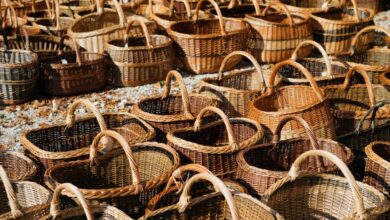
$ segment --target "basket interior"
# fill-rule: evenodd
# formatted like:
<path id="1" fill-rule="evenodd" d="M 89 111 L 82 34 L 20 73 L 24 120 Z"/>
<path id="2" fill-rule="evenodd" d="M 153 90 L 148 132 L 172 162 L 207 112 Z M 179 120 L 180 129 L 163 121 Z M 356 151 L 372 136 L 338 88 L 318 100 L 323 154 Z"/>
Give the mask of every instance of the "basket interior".
<path id="1" fill-rule="evenodd" d="M 328 12 L 322 12 L 314 13 L 314 15 L 324 19 L 338 21 L 355 21 L 357 22 L 355 18 L 355 13 L 353 8 L 342 8 L 344 9 L 336 10 L 332 10 Z M 366 19 L 373 15 L 369 11 L 365 10 L 359 10 L 361 9 L 358 10 L 359 14 L 359 18 L 362 19 Z"/>
<path id="2" fill-rule="evenodd" d="M 18 51 L 12 50 L 14 51 L 1 51 L 0 54 L 0 63 L 5 64 L 20 64 L 28 62 L 31 62 L 33 59 L 32 53 L 24 51 Z"/>
<path id="3" fill-rule="evenodd" d="M 202 20 L 198 20 L 195 24 L 193 21 L 181 22 L 172 25 L 171 28 L 174 31 L 182 34 L 195 35 L 219 34 L 221 34 L 221 30 L 218 19 L 200 19 Z M 237 20 L 226 20 L 225 18 L 224 23 L 226 33 L 227 32 L 231 32 L 240 31 L 247 28 L 246 22 L 242 22 Z"/>
<path id="4" fill-rule="evenodd" d="M 119 24 L 119 17 L 117 13 L 115 12 L 110 11 L 108 12 L 104 12 L 103 15 L 94 14 L 84 17 L 77 22 L 76 21 L 72 27 L 71 27 L 73 32 L 79 33 L 96 31 L 101 29 Z"/>
<path id="5" fill-rule="evenodd" d="M 62 56 L 55 56 L 49 57 L 43 60 L 41 60 L 41 63 L 46 65 L 47 64 L 63 64 L 63 60 L 67 60 L 67 64 L 73 64 L 77 63 L 77 57 L 75 51 L 67 53 L 60 55 Z M 85 61 L 89 61 L 89 62 L 98 60 L 102 60 L 103 55 L 92 53 L 80 53 L 81 63 L 82 63 Z"/>
<path id="6" fill-rule="evenodd" d="M 45 18 L 43 19 L 42 19 L 35 21 L 35 23 L 42 26 L 56 28 L 57 22 L 51 19 L 47 19 Z M 70 26 L 73 22 L 73 19 L 72 19 L 68 17 L 60 17 L 59 22 L 60 20 L 61 29 L 65 29 Z"/>
<path id="7" fill-rule="evenodd" d="M 372 148 L 373 152 L 382 158 L 386 161 L 390 161 L 390 145 L 386 144 L 378 144 L 380 143 L 373 145 Z"/>
<path id="8" fill-rule="evenodd" d="M 48 17 L 49 15 L 48 11 L 44 10 L 46 11 L 40 10 L 42 11 L 31 12 L 27 14 L 27 17 L 36 18 L 41 18 Z"/>
<path id="9" fill-rule="evenodd" d="M 226 6 L 221 6 L 220 9 L 223 16 L 225 17 L 244 18 L 246 14 L 251 14 L 255 13 L 255 9 L 253 5 L 249 4 L 247 5 L 237 5 L 237 6 L 230 9 Z M 210 9 L 209 12 L 215 15 L 217 15 L 217 13 L 215 9 Z M 266 8 L 263 6 L 259 6 L 261 11 L 262 11 Z M 276 10 L 270 9 L 270 12 L 274 12 Z"/>
<path id="10" fill-rule="evenodd" d="M 0 153 L 0 164 L 5 170 L 9 179 L 12 180 L 23 180 L 23 178 L 26 174 L 30 173 L 32 168 L 30 164 L 25 159 L 21 158 L 16 155 L 9 153 Z"/>
<path id="11" fill-rule="evenodd" d="M 355 53 L 354 55 L 350 56 L 343 56 L 337 57 L 340 59 L 345 61 L 357 63 L 365 65 L 374 66 L 390 66 L 390 52 L 387 50 L 366 50 L 362 53 Z"/>
<path id="12" fill-rule="evenodd" d="M 130 47 L 143 47 L 147 46 L 145 37 L 133 36 L 131 37 L 126 37 L 127 41 L 125 42 L 122 40 L 114 40 L 110 41 L 110 44 L 119 47 L 125 47 L 127 42 L 127 46 Z M 160 35 L 151 35 L 150 38 L 152 46 L 159 46 L 163 44 L 166 44 L 170 42 L 170 38 Z"/>
<path id="13" fill-rule="evenodd" d="M 253 17 L 268 21 L 269 22 L 280 24 L 290 25 L 290 22 L 287 15 L 283 13 L 271 13 L 273 14 L 261 15 L 252 15 Z M 304 16 L 296 14 L 291 14 L 293 20 L 295 24 L 303 22 L 308 19 L 304 17 Z"/>
<path id="14" fill-rule="evenodd" d="M 307 8 L 321 8 L 321 7 L 323 3 L 322 1 L 312 0 L 279 0 L 284 4 L 291 5 L 296 7 Z"/>

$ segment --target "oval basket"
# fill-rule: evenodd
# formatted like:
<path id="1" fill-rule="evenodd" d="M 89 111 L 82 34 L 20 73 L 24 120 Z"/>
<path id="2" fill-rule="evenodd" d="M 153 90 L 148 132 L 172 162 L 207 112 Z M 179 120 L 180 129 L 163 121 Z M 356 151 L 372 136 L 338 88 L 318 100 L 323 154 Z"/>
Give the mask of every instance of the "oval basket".
<path id="1" fill-rule="evenodd" d="M 8 151 L 6 152 L 0 152 L 0 164 L 3 168 L 7 174 L 8 178 L 12 181 L 34 180 L 35 175 L 36 177 L 37 171 L 37 167 L 35 163 L 29 158 L 22 154 L 17 152 Z"/>

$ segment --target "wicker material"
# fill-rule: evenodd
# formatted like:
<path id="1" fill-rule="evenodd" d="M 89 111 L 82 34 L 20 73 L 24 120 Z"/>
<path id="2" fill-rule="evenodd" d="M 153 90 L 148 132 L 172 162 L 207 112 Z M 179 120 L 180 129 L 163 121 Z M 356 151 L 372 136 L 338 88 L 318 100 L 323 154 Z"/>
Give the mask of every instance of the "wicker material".
<path id="1" fill-rule="evenodd" d="M 176 130 L 168 133 L 167 136 L 168 143 L 180 153 L 182 164 L 195 163 L 200 164 L 208 168 L 215 176 L 231 178 L 235 175 L 237 168 L 236 156 L 239 151 L 254 145 L 262 139 L 264 134 L 262 128 L 257 122 L 244 118 L 233 118 L 229 119 L 220 109 L 213 107 L 205 107 L 198 115 L 193 127 Z M 213 112 L 218 114 L 223 119 L 218 121 L 202 126 L 202 117 L 207 112 Z"/>
<path id="2" fill-rule="evenodd" d="M 383 84 L 390 92 L 390 71 L 387 71 L 383 73 L 380 76 L 380 80 L 381 84 Z"/>
<path id="3" fill-rule="evenodd" d="M 67 0 L 67 1 L 60 3 L 59 8 L 61 14 L 64 14 L 70 17 L 74 18 L 78 18 L 78 12 L 85 11 L 93 11 L 96 6 L 93 0 Z"/>
<path id="4" fill-rule="evenodd" d="M 193 17 L 193 21 L 183 21 L 177 22 L 169 27 L 167 32 L 177 44 L 176 51 L 178 59 L 180 60 L 185 70 L 198 74 L 217 72 L 225 56 L 233 51 L 242 50 L 246 48 L 247 35 L 249 31 L 249 25 L 242 21 L 234 19 L 223 18 L 217 4 L 212 0 L 200 0 L 198 4 Z M 200 8 L 204 2 L 210 2 L 218 12 L 218 18 L 202 19 L 198 20 L 198 13 Z M 227 70 L 231 69 L 240 62 L 241 57 L 239 57 L 230 61 L 226 68 Z"/>
<path id="5" fill-rule="evenodd" d="M 37 173 L 37 168 L 34 162 L 29 158 L 20 153 L 16 152 L 12 152 L 10 151 L 8 152 L 0 152 L 0 164 L 3 168 L 7 174 L 8 178 L 12 181 L 34 180 L 33 179 Z"/>
<path id="6" fill-rule="evenodd" d="M 5 6 L 1 6 L 1 10 L 0 12 L 2 19 L 0 22 L 2 26 L 2 35 L 12 36 L 19 32 L 19 28 L 20 28 L 27 24 L 27 20 L 23 18 L 17 16 L 17 13 L 14 7 L 15 5 L 11 2 L 9 0 L 5 0 Z"/>
<path id="7" fill-rule="evenodd" d="M 43 0 L 34 1 L 32 0 L 28 0 L 18 1 L 20 0 L 14 1 L 8 1 L 8 0 L 5 2 L 9 2 L 5 5 L 9 4 L 15 9 L 16 15 L 16 16 L 20 17 L 24 17 L 27 13 L 33 12 L 37 10 L 45 9 L 47 7 L 45 1 Z M 5 10 L 5 6 L 0 9 Z"/>
<path id="8" fill-rule="evenodd" d="M 313 130 L 316 137 L 321 138 L 335 139 L 335 133 L 332 114 L 330 110 L 329 102 L 320 89 L 312 76 L 302 65 L 291 60 L 287 60 L 277 64 L 273 67 L 270 79 L 269 87 L 266 93 L 261 96 L 250 103 L 250 107 L 248 117 L 257 121 L 266 129 L 267 138 L 270 140 L 276 129 L 281 119 L 286 116 L 298 116 L 304 119 L 310 126 Z M 274 83 L 276 75 L 281 68 L 286 65 L 290 65 L 300 70 L 309 80 L 312 87 L 300 85 L 285 86 L 278 89 L 274 88 Z M 297 127 L 299 124 L 290 123 L 282 134 L 281 140 L 305 136 L 305 131 Z"/>
<path id="9" fill-rule="evenodd" d="M 129 215 L 136 218 L 142 215 L 148 202 L 154 195 L 158 193 L 167 182 L 172 173 L 179 165 L 179 157 L 174 149 L 166 145 L 154 142 L 147 142 L 136 144 L 130 146 L 127 142 L 120 134 L 110 130 L 106 130 L 99 133 L 95 138 L 91 146 L 91 150 L 90 159 L 86 160 L 69 162 L 52 167 L 47 170 L 45 174 L 46 183 L 49 188 L 54 189 L 58 184 L 68 182 L 73 184 L 79 187 L 84 196 L 90 203 L 103 202 L 114 206 L 120 209 Z M 121 145 L 121 149 L 117 149 L 107 153 L 102 156 L 98 156 L 97 147 L 100 140 L 104 136 L 113 138 Z M 66 195 L 72 196 L 66 192 Z M 83 176 L 82 180 L 79 175 Z"/>
<path id="10" fill-rule="evenodd" d="M 360 182 L 356 182 L 348 168 L 338 157 L 329 152 L 320 150 L 313 150 L 302 154 L 293 164 L 288 174 L 269 188 L 262 199 L 264 203 L 275 209 L 287 219 L 342 219 L 346 220 L 359 219 L 375 219 L 389 209 L 389 202 L 384 195 L 374 188 L 366 184 Z M 345 178 L 327 174 L 309 174 L 307 175 L 299 173 L 301 162 L 311 156 L 320 156 L 334 163 L 342 172 Z"/>
<path id="11" fill-rule="evenodd" d="M 25 18 L 31 23 L 32 23 L 39 19 L 46 18 L 53 18 L 53 17 L 51 6 L 51 2 L 50 4 L 49 0 L 44 0 L 45 7 L 43 7 L 39 10 L 34 10 L 30 12 L 26 13 L 27 14 L 23 17 Z M 35 0 L 31 2 L 34 4 Z"/>
<path id="12" fill-rule="evenodd" d="M 134 37 L 127 35 L 124 40 L 120 39 L 114 40 L 106 43 L 106 50 L 109 55 L 112 62 L 111 66 L 109 79 L 111 83 L 116 86 L 137 86 L 157 82 L 165 79 L 167 72 L 173 69 L 174 61 L 173 43 L 171 39 L 165 36 L 159 35 L 150 35 L 148 29 L 143 20 L 137 18 L 130 21 L 126 29 L 127 34 L 133 26 L 133 23 L 138 23 L 142 28 L 144 32 L 144 37 Z"/>
<path id="13" fill-rule="evenodd" d="M 73 160 L 82 159 L 87 157 L 89 153 L 89 146 L 92 142 L 93 138 L 97 135 L 100 130 L 115 129 L 123 135 L 129 143 L 136 143 L 151 140 L 154 136 L 154 129 L 146 123 L 133 115 L 126 113 L 106 113 L 102 115 L 99 112 L 89 101 L 83 100 L 76 100 L 69 108 L 67 116 L 66 123 L 57 124 L 39 128 L 28 131 L 21 136 L 21 141 L 23 145 L 28 151 L 38 159 L 45 169 L 58 164 Z M 74 111 L 80 105 L 85 105 L 88 109 L 94 113 L 94 117 L 90 115 L 84 118 L 75 120 Z M 108 138 L 102 147 L 112 147 L 113 143 Z"/>
<path id="14" fill-rule="evenodd" d="M 132 113 L 146 121 L 156 129 L 156 137 L 159 142 L 166 143 L 166 135 L 168 132 L 176 130 L 180 128 L 192 127 L 196 117 L 203 108 L 209 106 L 219 106 L 219 101 L 206 95 L 192 94 L 189 95 L 181 75 L 176 71 L 170 71 L 168 74 L 165 83 L 163 95 L 147 98 L 142 100 L 133 106 Z M 171 88 L 171 78 L 176 78 L 180 88 L 181 95 L 169 95 Z"/>
<path id="15" fill-rule="evenodd" d="M 343 7 L 346 3 L 346 0 L 295 0 L 279 0 L 283 3 L 286 4 L 289 10 L 293 12 L 305 13 L 307 14 L 321 12 L 325 12 L 329 10 L 332 10 Z M 274 1 L 276 0 L 271 0 Z"/>
<path id="16" fill-rule="evenodd" d="M 385 9 L 385 3 L 380 0 L 356 0 L 356 1 L 360 7 L 369 8 L 373 10 L 375 14 L 376 13 L 379 12 Z"/>
<path id="17" fill-rule="evenodd" d="M 292 54 L 294 50 L 302 41 L 309 40 L 313 38 L 309 22 L 308 23 L 309 16 L 304 14 L 291 14 L 286 7 L 286 6 L 278 2 L 273 3 L 269 3 L 266 9 L 261 14 L 258 8 L 256 14 L 246 15 L 245 20 L 251 25 L 252 29 L 248 39 L 248 48 L 260 63 L 276 63 L 288 59 Z M 276 6 L 282 8 L 285 13 L 279 13 L 267 14 L 271 6 Z M 311 47 L 305 47 L 300 50 L 301 56 L 305 56 L 309 55 L 311 51 Z"/>
<path id="18" fill-rule="evenodd" d="M 252 4 L 248 3 L 240 4 L 235 5 L 236 3 L 230 3 L 230 5 L 220 5 L 219 7 L 223 17 L 228 18 L 244 19 L 246 14 L 260 14 L 266 7 L 265 3 L 264 5 L 264 0 L 261 0 L 261 4 L 259 6 L 258 1 L 256 1 Z M 215 9 L 211 8 L 206 11 L 216 16 L 217 15 L 217 11 Z M 271 8 L 271 9 L 268 10 L 271 12 L 275 12 L 275 10 Z M 257 6 L 253 5 L 257 3 Z M 234 6 L 232 8 L 232 4 L 233 4 Z M 229 1 L 232 2 L 234 1 Z"/>
<path id="19" fill-rule="evenodd" d="M 339 157 L 342 161 L 348 165 L 352 162 L 353 156 L 352 151 L 344 145 L 329 139 L 317 139 L 314 135 L 309 125 L 301 118 L 293 116 L 285 116 L 280 122 L 272 142 L 255 146 L 244 150 L 239 153 L 237 157 L 238 166 L 237 177 L 250 191 L 252 195 L 262 196 L 268 188 L 277 181 L 284 178 L 292 164 L 302 153 L 313 149 L 324 150 L 328 151 Z M 303 172 L 314 173 L 321 173 L 325 172 L 335 173 L 337 168 L 330 161 L 324 160 L 318 157 L 313 157 L 300 166 Z M 305 129 L 308 137 L 304 138 L 297 138 L 280 141 L 280 133 L 288 121 L 295 121 Z"/>
<path id="20" fill-rule="evenodd" d="M 188 10 L 188 9 L 185 2 L 181 0 L 180 1 L 174 0 L 173 3 L 173 9 L 179 14 L 185 14 Z M 158 5 L 159 1 L 161 1 L 165 7 L 172 7 L 172 0 L 154 0 L 154 2 Z M 195 9 L 199 1 L 197 0 L 187 0 L 190 9 L 193 10 Z"/>

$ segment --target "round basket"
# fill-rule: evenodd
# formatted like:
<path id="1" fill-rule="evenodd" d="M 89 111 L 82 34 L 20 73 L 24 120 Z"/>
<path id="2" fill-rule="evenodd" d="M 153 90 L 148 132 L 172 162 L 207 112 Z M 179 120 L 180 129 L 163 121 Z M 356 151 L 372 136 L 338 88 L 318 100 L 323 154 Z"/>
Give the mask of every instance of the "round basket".
<path id="1" fill-rule="evenodd" d="M 6 152 L 0 152 L 0 164 L 3 168 L 7 174 L 8 178 L 12 181 L 14 181 L 33 180 L 37 173 L 37 167 L 33 161 L 29 158 L 22 154 L 17 152 L 8 151 Z"/>
<path id="2" fill-rule="evenodd" d="M 47 170 L 45 174 L 46 184 L 51 190 L 60 184 L 68 182 L 76 185 L 87 200 L 91 203 L 105 203 L 113 205 L 127 214 L 136 218 L 143 215 L 146 205 L 153 196 L 158 193 L 167 182 L 172 173 L 179 165 L 179 157 L 174 149 L 164 144 L 153 142 L 147 142 L 129 145 L 125 139 L 117 132 L 108 130 L 100 132 L 95 138 L 91 146 L 90 159 L 78 161 L 69 162 L 52 167 Z M 101 138 L 106 136 L 115 139 L 122 147 L 98 157 L 97 146 Z M 68 192 L 64 192 L 64 194 L 73 197 Z M 84 177 L 80 182 L 80 176 Z"/>
<path id="3" fill-rule="evenodd" d="M 250 190 L 251 194 L 259 197 L 264 194 L 267 189 L 273 184 L 284 177 L 295 160 L 304 152 L 314 149 L 328 151 L 338 156 L 342 161 L 348 165 L 352 162 L 353 154 L 351 150 L 345 146 L 339 143 L 329 139 L 316 138 L 313 133 L 309 125 L 301 118 L 294 116 L 285 116 L 280 122 L 272 142 L 248 148 L 240 152 L 237 157 L 238 168 L 236 177 L 245 186 Z M 311 173 L 321 173 L 328 172 L 335 173 L 337 168 L 329 161 L 323 160 L 317 156 L 305 161 L 301 166 L 302 172 Z M 280 141 L 280 135 L 282 130 L 288 121 L 295 121 L 304 128 L 307 134 L 308 138 L 297 138 Z"/>
<path id="4" fill-rule="evenodd" d="M 168 144 L 180 153 L 182 164 L 186 164 L 193 163 L 200 164 L 206 167 L 216 176 L 230 178 L 234 176 L 237 170 L 237 165 L 236 156 L 238 152 L 251 146 L 262 140 L 264 134 L 262 128 L 257 122 L 244 118 L 233 118 L 229 119 L 220 109 L 213 107 L 205 107 L 198 115 L 193 127 L 180 129 L 167 133 Z M 207 112 L 212 112 L 217 114 L 223 119 L 218 121 L 212 122 L 202 126 L 202 117 Z"/>
<path id="5" fill-rule="evenodd" d="M 280 0 L 280 2 L 285 3 L 288 8 L 290 11 L 308 14 L 321 12 L 325 12 L 343 7 L 346 3 L 346 0 L 294 0 Z"/>

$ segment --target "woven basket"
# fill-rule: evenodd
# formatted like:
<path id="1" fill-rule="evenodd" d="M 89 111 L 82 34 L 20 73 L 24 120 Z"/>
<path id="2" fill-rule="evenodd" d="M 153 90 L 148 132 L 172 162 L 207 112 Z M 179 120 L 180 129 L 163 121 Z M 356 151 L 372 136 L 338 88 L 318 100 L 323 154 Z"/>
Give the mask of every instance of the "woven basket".
<path id="1" fill-rule="evenodd" d="M 259 62 L 264 63 L 276 63 L 288 59 L 292 54 L 295 49 L 302 41 L 309 40 L 313 38 L 309 22 L 309 16 L 304 14 L 290 13 L 286 7 L 286 6 L 278 2 L 270 2 L 265 10 L 261 14 L 259 9 L 255 10 L 259 13 L 249 15 L 246 15 L 245 19 L 252 27 L 247 44 L 249 49 Z M 267 14 L 271 6 L 276 6 L 282 9 L 285 13 L 279 13 Z M 311 51 L 311 47 L 305 47 L 300 50 L 300 56 L 305 56 L 309 55 Z"/>
<path id="2" fill-rule="evenodd" d="M 109 77 L 111 84 L 118 86 L 137 86 L 157 82 L 165 79 L 167 72 L 173 69 L 174 61 L 173 43 L 171 39 L 165 36 L 159 35 L 150 35 L 148 29 L 143 20 L 137 18 L 131 21 L 130 21 L 126 29 L 127 34 L 132 27 L 134 22 L 140 24 L 144 32 L 144 37 L 133 37 L 128 35 L 123 39 L 112 40 L 106 43 L 106 50 L 109 55 L 112 62 Z"/>
<path id="3" fill-rule="evenodd" d="M 229 119 L 220 109 L 213 107 L 205 107 L 198 115 L 193 127 L 180 129 L 167 133 L 168 144 L 178 151 L 181 157 L 182 164 L 186 164 L 193 163 L 200 164 L 206 167 L 216 176 L 230 178 L 235 175 L 237 168 L 236 156 L 239 151 L 254 145 L 262 139 L 264 134 L 262 128 L 257 122 L 244 118 L 233 118 Z M 207 112 L 212 112 L 217 114 L 223 119 L 218 121 L 209 123 L 202 127 L 202 117 Z"/>
<path id="4" fill-rule="evenodd" d="M 77 186 L 89 202 L 93 204 L 103 202 L 115 206 L 130 216 L 137 217 L 143 215 L 145 207 L 150 199 L 161 190 L 168 180 L 172 173 L 179 165 L 179 157 L 174 149 L 164 144 L 153 142 L 147 142 L 135 144 L 130 146 L 127 142 L 120 134 L 109 130 L 100 132 L 95 138 L 91 146 L 90 159 L 78 161 L 69 162 L 52 167 L 47 170 L 45 174 L 46 184 L 49 188 L 53 189 L 61 183 L 69 182 Z M 101 138 L 106 136 L 113 138 L 121 145 L 121 149 L 117 149 L 98 157 L 97 146 Z M 72 196 L 65 192 L 66 195 Z M 82 180 L 79 176 L 83 176 Z"/>
<path id="5" fill-rule="evenodd" d="M 64 162 L 80 159 L 85 159 L 89 154 L 89 146 L 92 142 L 93 138 L 97 135 L 100 130 L 113 129 L 121 133 L 129 143 L 136 143 L 151 140 L 154 136 L 154 129 L 146 123 L 133 115 L 126 113 L 106 113 L 101 115 L 94 105 L 86 100 L 80 99 L 73 102 L 69 109 L 66 119 L 66 123 L 55 124 L 31 130 L 24 133 L 21 137 L 21 142 L 28 151 L 32 155 L 38 159 L 45 169 Z M 94 113 L 94 117 L 90 115 L 81 119 L 75 120 L 74 112 L 79 105 L 83 105 L 88 109 Z M 113 147 L 112 141 L 107 139 L 103 147 Z"/>
<path id="6" fill-rule="evenodd" d="M 267 92 L 250 103 L 248 117 L 257 121 L 266 129 L 267 140 L 271 139 L 281 119 L 286 116 L 298 116 L 304 119 L 310 126 L 313 130 L 316 137 L 321 138 L 335 139 L 335 133 L 332 114 L 330 110 L 329 102 L 315 81 L 313 77 L 302 65 L 291 60 L 287 60 L 277 64 L 273 67 Z M 295 85 L 282 87 L 278 89 L 274 88 L 276 75 L 281 68 L 287 64 L 296 68 L 310 80 L 311 87 L 302 85 Z M 304 130 L 300 129 L 296 123 L 294 124 L 288 123 L 290 124 L 281 135 L 282 140 L 304 136 L 305 134 Z"/>
<path id="7" fill-rule="evenodd" d="M 0 164 L 3 168 L 7 174 L 8 178 L 12 181 L 14 181 L 33 180 L 37 173 L 37 167 L 33 161 L 29 158 L 22 154 L 17 152 L 8 151 L 6 152 L 0 152 Z"/>
<path id="8" fill-rule="evenodd" d="M 217 4 L 212 0 L 200 0 L 194 14 L 193 21 L 183 21 L 177 22 L 169 27 L 167 31 L 168 33 L 177 44 L 176 51 L 178 60 L 180 60 L 185 70 L 198 74 L 217 72 L 225 56 L 234 51 L 246 49 L 246 38 L 249 31 L 249 25 L 242 21 L 234 19 L 223 18 Z M 202 19 L 198 20 L 198 13 L 200 8 L 204 2 L 210 2 L 218 12 L 218 18 Z M 227 70 L 231 69 L 241 61 L 241 57 L 233 60 L 226 67 Z"/>
<path id="9" fill-rule="evenodd" d="M 64 14 L 72 18 L 78 18 L 77 16 L 78 12 L 83 11 L 93 11 L 96 7 L 94 0 L 67 0 L 67 1 L 60 3 L 59 8 L 61 14 Z"/>
<path id="10" fill-rule="evenodd" d="M 219 106 L 219 101 L 206 95 L 194 94 L 189 95 L 181 75 L 176 71 L 170 71 L 167 76 L 165 83 L 163 95 L 147 98 L 142 100 L 133 106 L 132 113 L 146 121 L 156 129 L 156 138 L 159 142 L 166 143 L 166 133 L 182 128 L 192 127 L 196 117 L 203 108 L 209 106 Z M 180 88 L 181 95 L 169 95 L 171 88 L 171 81 L 173 77 L 176 78 Z"/>
<path id="11" fill-rule="evenodd" d="M 260 196 L 264 194 L 267 189 L 273 184 L 284 177 L 293 163 L 302 153 L 313 149 L 324 150 L 328 151 L 339 157 L 347 165 L 351 163 L 353 158 L 353 154 L 351 150 L 345 146 L 339 143 L 329 139 L 317 139 L 314 135 L 309 125 L 301 118 L 294 116 L 285 116 L 280 122 L 272 142 L 255 146 L 244 150 L 239 153 L 237 157 L 238 168 L 236 177 L 245 186 L 249 189 L 252 195 Z M 304 173 L 321 173 L 328 172 L 335 173 L 337 168 L 329 161 L 320 159 L 319 157 L 313 157 L 300 166 Z M 304 138 L 297 138 L 280 141 L 280 133 L 288 121 L 295 121 L 305 129 L 308 137 Z"/>
<path id="12" fill-rule="evenodd" d="M 287 4 L 286 5 L 290 11 L 308 14 L 322 12 L 326 12 L 330 10 L 334 10 L 340 8 L 341 8 L 346 5 L 346 0 L 293 0 L 281 0 L 279 1 L 285 4 Z M 271 0 L 274 1 L 276 0 Z"/>
<path id="13" fill-rule="evenodd" d="M 214 219 L 253 220 L 264 219 L 268 220 L 275 219 L 281 220 L 284 219 L 282 216 L 252 197 L 244 193 L 230 192 L 229 190 L 219 178 L 207 173 L 200 173 L 190 178 L 184 187 L 178 203 L 164 208 L 158 209 L 143 216 L 140 220 L 167 219 L 180 219 L 184 220 L 195 219 L 210 220 Z M 193 198 L 189 195 L 195 183 L 200 182 L 209 181 L 218 193 L 211 193 L 198 197 Z"/>
<path id="14" fill-rule="evenodd" d="M 301 154 L 293 164 L 289 172 L 285 177 L 278 181 L 267 190 L 262 198 L 262 201 L 273 208 L 287 219 L 342 219 L 346 220 L 359 219 L 375 219 L 385 212 L 389 209 L 389 202 L 384 195 L 374 188 L 366 184 L 356 181 L 346 165 L 336 156 L 329 152 L 320 150 L 314 150 Z M 334 163 L 341 171 L 346 178 L 328 174 L 300 174 L 300 164 L 310 156 L 320 156 Z"/>

